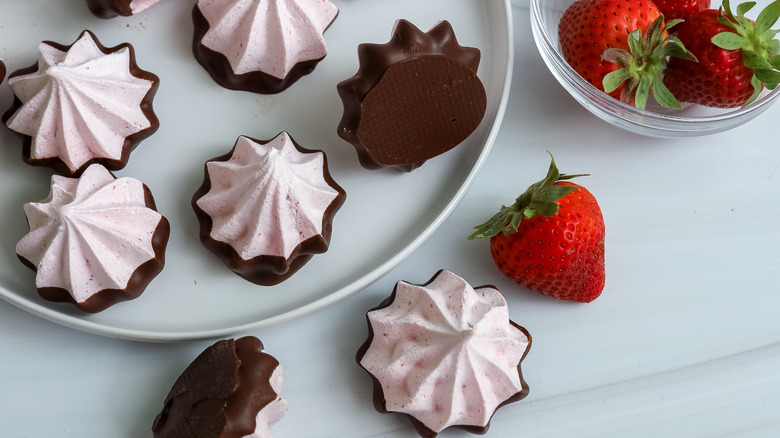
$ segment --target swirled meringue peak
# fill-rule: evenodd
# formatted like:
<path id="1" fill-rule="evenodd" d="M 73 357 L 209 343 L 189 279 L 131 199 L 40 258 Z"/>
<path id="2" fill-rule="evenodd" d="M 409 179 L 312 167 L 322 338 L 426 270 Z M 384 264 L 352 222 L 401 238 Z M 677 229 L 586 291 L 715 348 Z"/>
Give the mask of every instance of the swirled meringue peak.
<path id="1" fill-rule="evenodd" d="M 137 298 L 149 283 L 163 268 L 165 251 L 170 229 L 168 221 L 155 210 L 154 200 L 145 185 L 133 178 L 116 178 L 100 164 L 93 164 L 87 168 L 79 178 L 69 178 L 57 175 L 52 176 L 50 194 L 44 201 L 27 203 L 24 207 L 30 230 L 17 244 L 16 251 L 21 261 L 36 272 L 36 284 L 39 294 L 47 300 L 72 302 L 82 310 L 89 312 L 101 311 L 119 301 Z"/>
<path id="2" fill-rule="evenodd" d="M 124 16 L 131 16 L 140 13 L 158 2 L 160 0 L 86 0 L 88 8 L 96 16 L 102 18 L 112 18 L 119 15 Z"/>
<path id="3" fill-rule="evenodd" d="M 28 164 L 48 166 L 67 176 L 77 176 L 90 164 L 97 162 L 112 170 L 118 170 L 126 165 L 130 153 L 139 142 L 155 132 L 159 124 L 151 106 L 159 81 L 158 77 L 137 67 L 132 46 L 126 43 L 112 48 L 103 47 L 91 32 L 85 30 L 71 46 L 64 46 L 51 42 L 40 43 L 37 65 L 14 72 L 7 81 L 15 97 L 14 103 L 3 118 L 9 128 L 18 133 L 23 141 L 23 158 Z"/>
<path id="4" fill-rule="evenodd" d="M 200 0 L 193 9 L 193 19 L 195 26 L 193 50 L 197 59 L 219 84 L 227 88 L 244 90 L 267 94 L 281 92 L 302 76 L 311 72 L 327 53 L 326 45 L 323 34 L 337 16 L 338 8 L 329 0 Z"/>
<path id="5" fill-rule="evenodd" d="M 394 412 L 407 414 L 421 436 L 434 436 L 447 427 L 454 426 L 476 433 L 486 433 L 491 417 L 499 406 L 526 397 L 529 389 L 522 377 L 520 365 L 530 346 L 531 338 L 527 331 L 509 319 L 506 301 L 493 285 L 473 288 L 463 279 L 449 271 L 441 270 L 426 285 L 413 285 L 402 281 L 397 283 L 392 295 L 378 307 L 367 312 L 369 338 L 358 351 L 357 361 L 374 379 L 374 405 L 381 413 Z"/>
<path id="6" fill-rule="evenodd" d="M 345 200 L 346 192 L 330 177 L 324 152 L 305 149 L 296 144 L 287 132 L 283 132 L 268 142 L 240 136 L 231 152 L 206 162 L 204 183 L 194 195 L 192 203 L 200 222 L 200 237 L 205 246 L 213 251 L 236 273 L 257 284 L 272 285 L 287 279 L 315 254 L 325 252 L 329 245 L 333 217 Z"/>

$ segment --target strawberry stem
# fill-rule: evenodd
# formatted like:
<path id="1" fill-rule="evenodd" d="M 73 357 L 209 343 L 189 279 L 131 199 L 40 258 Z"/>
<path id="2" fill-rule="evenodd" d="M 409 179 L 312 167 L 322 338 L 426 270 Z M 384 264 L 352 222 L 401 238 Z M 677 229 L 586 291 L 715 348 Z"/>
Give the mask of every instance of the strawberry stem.
<path id="1" fill-rule="evenodd" d="M 771 29 L 777 22 L 780 17 L 780 0 L 773 1 L 760 12 L 755 22 L 745 17 L 745 14 L 755 6 L 756 2 L 745 2 L 737 6 L 736 15 L 732 12 L 730 0 L 723 0 L 718 17 L 719 22 L 734 30 L 721 32 L 712 38 L 712 43 L 725 50 L 741 50 L 744 65 L 753 70 L 753 76 L 751 82 L 753 89 L 753 94 L 743 106 L 750 104 L 758 97 L 764 87 L 774 90 L 780 83 L 780 42 L 775 38 L 780 31 Z"/>
<path id="2" fill-rule="evenodd" d="M 511 206 L 502 206 L 499 212 L 484 223 L 475 227 L 476 231 L 466 239 L 470 240 L 481 238 L 490 238 L 502 232 L 506 235 L 516 232 L 523 219 L 529 219 L 538 214 L 547 217 L 551 217 L 557 214 L 559 207 L 556 201 L 577 189 L 577 186 L 555 185 L 556 182 L 583 176 L 588 176 L 588 174 L 579 174 L 569 175 L 560 173 L 557 167 L 553 156 L 550 152 L 551 163 L 545 178 L 531 185 L 524 193 L 519 196 Z"/>
<path id="3" fill-rule="evenodd" d="M 654 99 L 664 107 L 680 109 L 680 103 L 662 83 L 661 77 L 666 67 L 667 58 L 671 56 L 696 61 L 695 55 L 688 51 L 679 39 L 673 36 L 668 36 L 668 30 L 683 20 L 674 20 L 664 23 L 664 18 L 662 14 L 647 27 L 644 37 L 641 29 L 637 29 L 630 33 L 628 37 L 629 51 L 616 48 L 609 48 L 603 52 L 602 58 L 606 61 L 618 64 L 621 68 L 610 73 L 605 76 L 602 83 L 605 92 L 611 93 L 623 84 L 620 100 L 626 103 L 633 103 L 637 108 L 644 109 L 652 89 Z"/>

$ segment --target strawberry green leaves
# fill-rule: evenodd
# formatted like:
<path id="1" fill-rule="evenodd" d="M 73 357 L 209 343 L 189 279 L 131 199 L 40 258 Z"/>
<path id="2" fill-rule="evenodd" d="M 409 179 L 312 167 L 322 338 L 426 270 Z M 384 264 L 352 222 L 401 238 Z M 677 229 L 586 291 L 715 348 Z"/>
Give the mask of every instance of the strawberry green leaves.
<path id="1" fill-rule="evenodd" d="M 502 206 L 499 212 L 486 222 L 475 227 L 476 231 L 466 239 L 470 240 L 480 238 L 490 238 L 502 232 L 506 235 L 516 232 L 522 220 L 529 219 L 538 214 L 547 217 L 555 216 L 559 208 L 557 201 L 577 189 L 577 187 L 557 185 L 553 184 L 558 181 L 568 180 L 576 177 L 587 176 L 587 174 L 566 175 L 559 172 L 552 154 L 550 154 L 551 162 L 548 172 L 544 179 L 533 184 L 521 195 L 516 200 L 510 207 Z"/>
<path id="2" fill-rule="evenodd" d="M 755 6 L 756 2 L 747 2 L 737 5 L 736 15 L 732 12 L 729 0 L 724 0 L 718 18 L 719 22 L 734 30 L 720 33 L 712 37 L 712 44 L 726 50 L 741 50 L 744 65 L 754 71 L 751 83 L 754 92 L 745 105 L 752 103 L 759 95 L 764 85 L 769 89 L 775 89 L 780 83 L 780 42 L 775 38 L 780 31 L 771 29 L 780 18 L 780 0 L 774 1 L 760 12 L 755 22 L 745 17 L 745 14 Z"/>
<path id="3" fill-rule="evenodd" d="M 652 89 L 655 100 L 661 105 L 670 108 L 681 108 L 680 104 L 664 84 L 662 78 L 668 57 L 676 57 L 696 61 L 696 57 L 686 49 L 683 43 L 676 37 L 668 34 L 668 30 L 683 20 L 671 20 L 665 24 L 663 14 L 649 25 L 643 37 L 641 29 L 637 29 L 630 33 L 628 37 L 629 51 L 616 48 L 609 48 L 603 52 L 602 58 L 607 61 L 618 64 L 620 68 L 606 75 L 603 80 L 603 89 L 609 94 L 624 85 L 621 91 L 621 101 L 628 103 L 634 103 L 637 108 L 644 109 Z"/>

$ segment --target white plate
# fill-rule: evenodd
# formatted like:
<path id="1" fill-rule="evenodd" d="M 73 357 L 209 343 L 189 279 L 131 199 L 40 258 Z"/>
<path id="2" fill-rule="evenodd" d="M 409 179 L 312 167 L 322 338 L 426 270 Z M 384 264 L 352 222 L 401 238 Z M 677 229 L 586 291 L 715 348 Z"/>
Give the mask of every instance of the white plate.
<path id="1" fill-rule="evenodd" d="M 38 45 L 43 39 L 70 45 L 84 28 L 92 30 L 106 47 L 128 42 L 135 46 L 138 65 L 162 78 L 154 108 L 161 122 L 160 129 L 133 152 L 128 166 L 116 175 L 136 177 L 146 183 L 154 194 L 159 211 L 172 223 L 166 266 L 141 297 L 94 315 L 82 314 L 72 305 L 45 302 L 36 294 L 33 272 L 24 267 L 15 257 L 15 243 L 28 231 L 22 203 L 41 200 L 48 194 L 51 170 L 23 165 L 20 141 L 7 129 L 0 130 L 0 218 L 4 231 L 0 237 L 0 296 L 27 311 L 63 325 L 98 334 L 135 340 L 168 341 L 226 336 L 257 329 L 309 314 L 356 292 L 383 276 L 431 235 L 461 200 L 489 153 L 501 122 L 509 91 L 513 56 L 510 1 L 427 0 L 423 9 L 418 0 L 370 1 L 335 1 L 341 13 L 325 35 L 330 52 L 314 71 L 280 95 L 265 96 L 227 90 L 215 84 L 191 54 L 191 2 L 167 0 L 134 17 L 103 20 L 93 17 L 81 1 L 28 0 L 23 2 L 4 2 L 0 23 L 0 54 L 10 72 L 35 63 Z M 404 17 L 425 31 L 443 18 L 451 22 L 461 44 L 481 48 L 482 56 L 479 74 L 487 89 L 488 107 L 484 122 L 465 143 L 409 174 L 392 171 L 368 171 L 359 166 L 353 147 L 335 135 L 343 108 L 335 87 L 338 82 L 352 76 L 358 68 L 357 45 L 363 42 L 384 43 L 389 40 L 394 21 Z M 202 180 L 204 161 L 228 151 L 239 134 L 268 140 L 285 129 L 304 147 L 326 150 L 333 178 L 348 191 L 346 203 L 335 217 L 330 251 L 316 256 L 289 280 L 274 287 L 255 286 L 231 272 L 198 242 L 198 225 L 189 201 Z M 5 82 L 0 88 L 0 104 L 5 111 L 13 98 Z"/>

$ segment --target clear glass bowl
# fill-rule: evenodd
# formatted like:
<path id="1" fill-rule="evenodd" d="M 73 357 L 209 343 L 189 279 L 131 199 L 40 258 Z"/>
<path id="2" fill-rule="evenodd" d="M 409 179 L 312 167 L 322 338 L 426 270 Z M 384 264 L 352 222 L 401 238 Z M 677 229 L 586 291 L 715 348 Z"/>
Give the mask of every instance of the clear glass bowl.
<path id="1" fill-rule="evenodd" d="M 757 116 L 767 109 L 780 96 L 780 87 L 771 91 L 765 90 L 756 101 L 744 108 L 730 109 L 718 109 L 683 103 L 683 108 L 675 110 L 665 108 L 655 103 L 651 97 L 648 102 L 646 110 L 641 110 L 611 97 L 582 79 L 567 63 L 560 52 L 558 33 L 558 22 L 564 12 L 575 0 L 530 0 L 531 23 L 534 39 L 543 59 L 550 70 L 563 87 L 582 105 L 597 116 L 614 125 L 639 134 L 660 137 L 688 137 L 708 135 L 724 131 L 741 125 Z M 758 0 L 757 5 L 751 13 L 757 13 L 771 1 L 765 0 Z"/>

